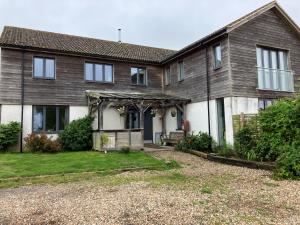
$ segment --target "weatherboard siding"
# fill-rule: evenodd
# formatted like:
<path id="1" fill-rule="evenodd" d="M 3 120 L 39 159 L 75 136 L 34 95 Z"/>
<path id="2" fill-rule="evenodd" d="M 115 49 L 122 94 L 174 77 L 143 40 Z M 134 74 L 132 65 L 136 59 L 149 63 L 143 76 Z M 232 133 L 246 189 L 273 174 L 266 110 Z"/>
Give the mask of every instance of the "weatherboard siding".
<path id="1" fill-rule="evenodd" d="M 177 60 L 172 61 L 165 66 L 165 68 L 170 67 L 171 81 L 169 85 L 165 85 L 164 88 L 165 93 L 184 97 L 189 98 L 194 102 L 207 101 L 207 90 L 206 67 L 206 48 L 198 48 L 198 49 L 188 54 Z M 230 95 L 230 83 L 228 69 L 228 46 L 227 39 L 226 37 L 221 40 L 215 42 L 208 46 L 209 77 L 210 93 L 210 99 L 220 98 Z M 222 55 L 222 66 L 220 69 L 214 70 L 213 65 L 213 46 L 218 43 L 221 43 Z M 178 62 L 183 61 L 184 65 L 184 80 L 178 82 Z"/>
<path id="2" fill-rule="evenodd" d="M 34 104 L 38 105 L 42 104 L 67 105 L 87 105 L 87 99 L 85 93 L 86 90 L 117 91 L 142 92 L 161 92 L 161 82 L 162 70 L 159 66 L 136 64 L 129 63 L 85 58 L 80 57 L 50 54 L 26 51 L 24 59 L 25 91 L 25 104 Z M 22 53 L 20 50 L 2 49 L 2 72 L 0 76 L 0 104 L 20 104 L 21 100 L 21 83 L 22 61 Z M 114 65 L 114 84 L 109 84 L 86 82 L 84 78 L 84 61 L 103 63 L 109 63 Z M 56 79 L 52 80 L 40 79 L 32 77 L 32 61 L 34 56 L 39 56 L 54 57 L 56 61 Z M 147 67 L 147 86 L 143 86 L 131 85 L 130 67 Z"/>
<path id="3" fill-rule="evenodd" d="M 294 30 L 279 16 L 275 9 L 266 11 L 266 12 L 229 33 L 230 51 L 230 59 L 232 71 L 232 79 L 233 83 L 232 88 L 232 92 L 233 96 L 249 97 L 270 98 L 286 96 L 292 96 L 292 93 L 283 92 L 267 91 L 257 90 L 258 84 L 256 49 L 256 45 L 267 46 L 281 49 L 285 49 L 289 50 L 289 59 L 291 68 L 290 69 L 294 71 L 296 88 L 295 86 L 295 91 L 299 93 L 300 87 L 300 45 L 299 36 L 297 36 Z"/>

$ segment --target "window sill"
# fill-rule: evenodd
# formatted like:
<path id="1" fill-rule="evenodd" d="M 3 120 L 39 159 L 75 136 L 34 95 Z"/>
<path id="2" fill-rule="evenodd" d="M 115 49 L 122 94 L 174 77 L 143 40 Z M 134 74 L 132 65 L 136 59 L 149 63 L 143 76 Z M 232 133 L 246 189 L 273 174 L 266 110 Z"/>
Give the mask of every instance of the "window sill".
<path id="1" fill-rule="evenodd" d="M 95 81 L 91 81 L 85 80 L 86 83 L 92 83 L 101 84 L 105 84 L 114 85 L 114 82 L 109 82 Z"/>
<path id="2" fill-rule="evenodd" d="M 49 135 L 57 135 L 64 130 L 60 130 L 62 131 L 33 131 L 32 133 L 40 135 L 42 134 Z"/>
<path id="3" fill-rule="evenodd" d="M 56 77 L 52 78 L 44 77 L 34 77 L 34 76 L 31 78 L 35 79 L 48 80 L 56 80 Z"/>
<path id="4" fill-rule="evenodd" d="M 179 80 L 177 81 L 179 82 L 183 82 L 185 80 L 183 79 Z"/>
<path id="5" fill-rule="evenodd" d="M 256 90 L 261 91 L 277 92 L 286 93 L 295 93 L 295 91 L 287 91 L 272 89 L 268 89 L 256 88 Z"/>
<path id="6" fill-rule="evenodd" d="M 221 66 L 217 67 L 214 67 L 213 70 L 216 71 L 221 69 L 223 67 Z"/>
<path id="7" fill-rule="evenodd" d="M 137 84 L 131 84 L 131 86 L 140 87 L 147 87 L 147 85 Z"/>

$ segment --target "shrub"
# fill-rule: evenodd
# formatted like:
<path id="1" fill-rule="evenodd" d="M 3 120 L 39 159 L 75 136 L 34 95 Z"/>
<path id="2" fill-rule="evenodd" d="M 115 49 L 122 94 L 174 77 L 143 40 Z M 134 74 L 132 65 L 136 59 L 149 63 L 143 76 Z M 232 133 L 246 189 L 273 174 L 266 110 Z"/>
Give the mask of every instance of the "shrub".
<path id="1" fill-rule="evenodd" d="M 76 120 L 72 121 L 68 126 L 66 126 L 65 130 L 60 133 L 59 136 L 63 149 L 69 151 L 90 150 L 92 147 L 92 126 L 93 118 L 89 116 Z"/>
<path id="2" fill-rule="evenodd" d="M 256 150 L 257 146 L 257 131 L 251 124 L 247 124 L 236 133 L 235 136 L 234 148 L 237 154 L 242 158 L 249 160 L 256 160 L 257 158 Z"/>
<path id="3" fill-rule="evenodd" d="M 101 146 L 101 150 L 103 150 L 105 145 L 107 145 L 109 142 L 109 138 L 107 134 L 106 133 L 102 133 L 100 137 Z"/>
<path id="4" fill-rule="evenodd" d="M 130 147 L 128 146 L 123 146 L 121 149 L 121 153 L 125 153 L 126 154 L 130 153 Z"/>
<path id="5" fill-rule="evenodd" d="M 30 134 L 24 139 L 26 144 L 25 143 L 25 148 L 29 151 L 34 152 L 53 153 L 59 152 L 61 150 L 61 146 L 59 142 L 59 140 L 52 140 L 52 137 L 48 138 L 46 134 L 37 134 L 33 133 L 31 134 Z"/>
<path id="6" fill-rule="evenodd" d="M 229 144 L 225 141 L 224 141 L 221 146 L 215 147 L 214 150 L 217 154 L 221 156 L 228 157 L 236 155 L 236 154 L 232 145 Z"/>
<path id="7" fill-rule="evenodd" d="M 206 133 L 200 132 L 196 135 L 192 134 L 189 134 L 181 140 L 178 143 L 175 147 L 176 150 L 184 151 L 187 150 L 191 150 L 189 149 L 195 150 L 209 152 L 210 150 L 210 145 L 213 145 L 214 143 L 214 142 L 211 136 L 210 136 Z"/>
<path id="8" fill-rule="evenodd" d="M 275 177 L 279 178 L 288 179 L 300 179 L 300 148 L 293 145 L 294 146 L 284 146 L 282 152 L 285 152 L 277 159 L 276 164 L 276 168 L 274 173 Z"/>
<path id="9" fill-rule="evenodd" d="M 296 99 L 284 99 L 280 100 L 274 105 L 270 106 L 264 110 L 260 112 L 257 118 L 260 132 L 259 139 L 257 142 L 257 153 L 259 157 L 263 160 L 267 160 L 274 161 L 282 154 L 282 146 L 289 145 L 291 146 L 294 143 L 299 142 L 300 136 L 300 121 L 299 123 L 300 115 L 300 98 Z"/>
<path id="10" fill-rule="evenodd" d="M 0 127 L 0 151 L 6 151 L 9 146 L 14 145 L 18 143 L 19 135 L 19 133 L 21 130 L 20 124 L 17 122 L 11 122 L 7 124 L 1 124 Z"/>

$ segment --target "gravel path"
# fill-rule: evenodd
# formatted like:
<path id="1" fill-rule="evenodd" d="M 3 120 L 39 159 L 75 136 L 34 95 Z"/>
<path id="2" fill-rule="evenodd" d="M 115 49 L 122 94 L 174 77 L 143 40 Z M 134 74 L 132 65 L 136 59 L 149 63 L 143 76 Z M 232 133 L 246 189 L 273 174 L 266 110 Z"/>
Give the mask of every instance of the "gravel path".
<path id="1" fill-rule="evenodd" d="M 230 166 L 211 162 L 186 153 L 167 151 L 157 151 L 149 153 L 157 157 L 180 162 L 184 168 L 174 171 L 149 171 L 131 172 L 115 175 L 98 177 L 93 180 L 67 184 L 30 186 L 12 189 L 0 189 L 0 224 L 127 224 L 211 224 L 300 224 L 300 182 L 294 181 L 273 181 L 270 172 Z"/>

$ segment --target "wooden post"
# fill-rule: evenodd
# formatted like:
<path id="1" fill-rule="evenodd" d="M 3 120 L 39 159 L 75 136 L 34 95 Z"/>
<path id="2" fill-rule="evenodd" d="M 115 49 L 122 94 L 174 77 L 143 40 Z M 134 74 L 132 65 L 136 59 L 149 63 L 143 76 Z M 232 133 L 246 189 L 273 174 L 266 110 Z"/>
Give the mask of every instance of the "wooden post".
<path id="1" fill-rule="evenodd" d="M 162 136 L 164 137 L 166 134 L 166 123 L 165 118 L 166 110 L 167 109 L 163 108 L 161 110 L 162 126 Z"/>
<path id="2" fill-rule="evenodd" d="M 137 105 L 137 106 L 139 110 L 140 121 L 141 137 L 142 138 L 141 142 L 144 143 L 144 114 L 143 101 L 141 101 L 141 103 Z"/>

